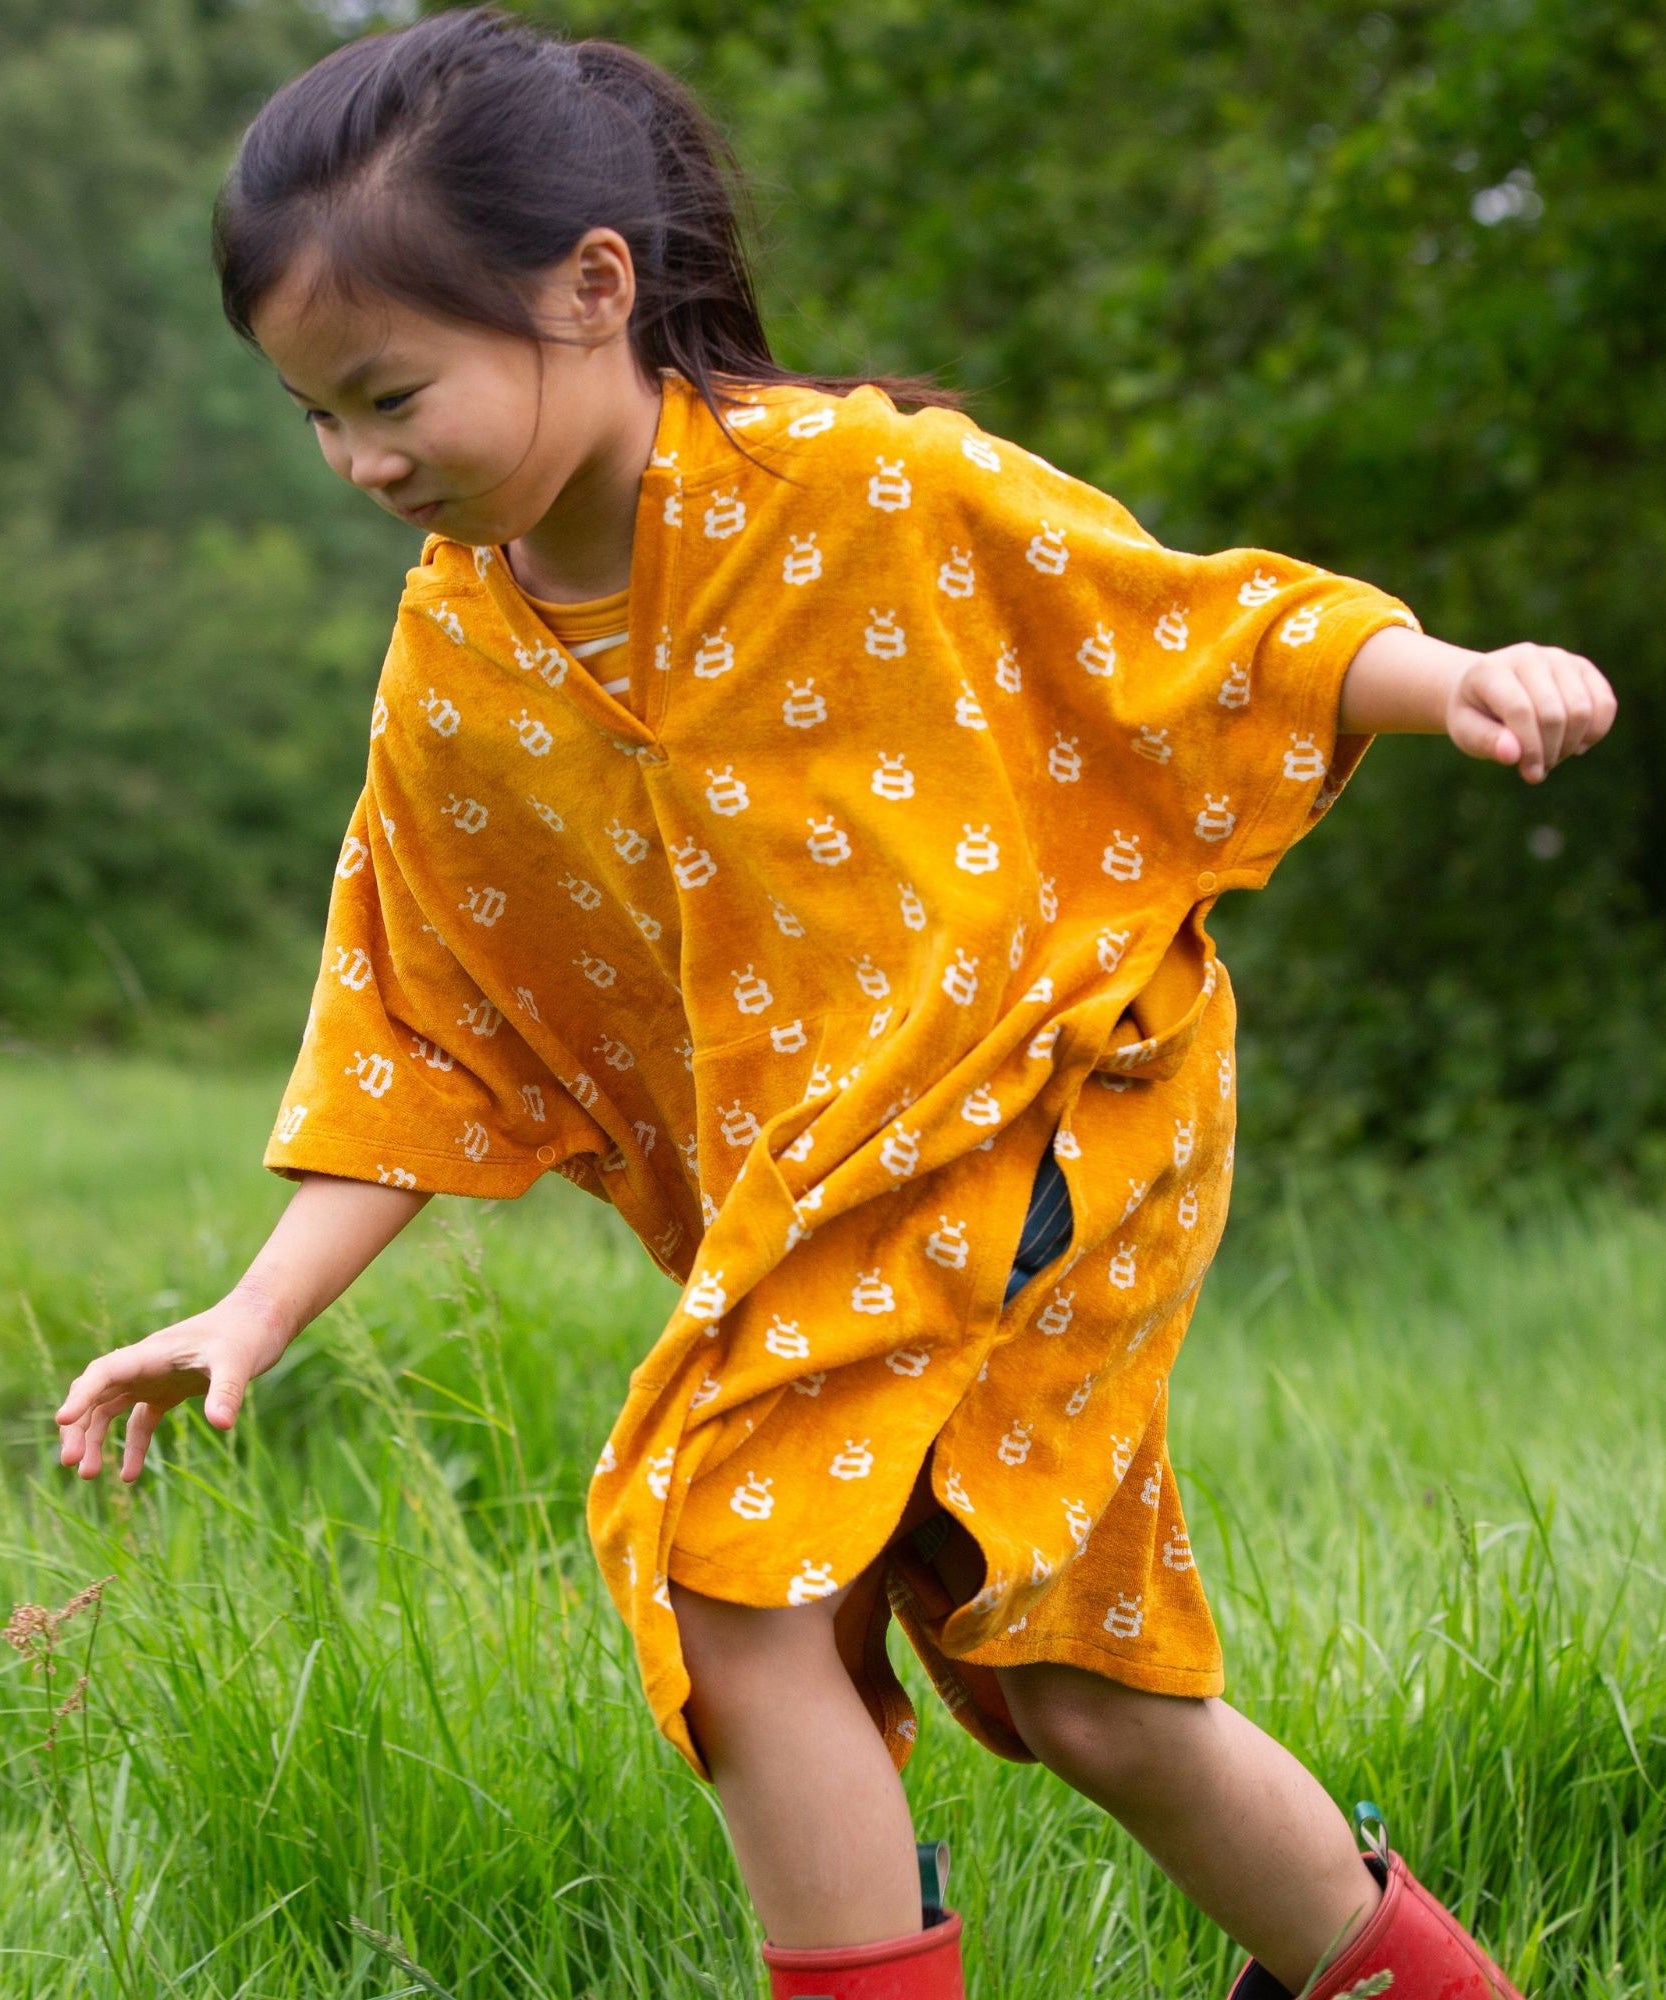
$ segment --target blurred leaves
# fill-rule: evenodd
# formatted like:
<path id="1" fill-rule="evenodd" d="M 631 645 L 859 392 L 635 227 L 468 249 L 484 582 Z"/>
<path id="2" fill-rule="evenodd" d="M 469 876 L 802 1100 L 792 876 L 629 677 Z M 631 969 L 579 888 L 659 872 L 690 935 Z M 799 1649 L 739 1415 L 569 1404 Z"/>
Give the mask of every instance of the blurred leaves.
<path id="1" fill-rule="evenodd" d="M 933 370 L 969 390 L 979 420 L 1115 493 L 1179 547 L 1272 546 L 1374 579 L 1412 602 L 1432 632 L 1482 648 L 1530 637 L 1596 658 L 1622 695 L 1614 738 L 1537 789 L 1429 741 L 1379 744 L 1340 809 L 1260 897 L 1228 901 L 1216 921 L 1243 1004 L 1248 1151 L 1323 1157 L 1362 1144 L 1398 1161 L 1467 1154 L 1478 1181 L 1545 1166 L 1658 1183 L 1666 1176 L 1666 1073 L 1651 1025 L 1666 1011 L 1666 799 L 1654 776 L 1666 700 L 1665 219 L 1657 139 L 1666 110 L 1666 19 L 1643 0 L 1413 0 L 1389 6 L 1238 0 L 877 0 L 858 9 L 824 0 L 582 0 L 524 8 L 536 20 L 629 41 L 686 76 L 732 134 L 755 191 L 764 293 L 779 354 L 807 368 Z M 288 405 L 220 321 L 207 250 L 207 209 L 243 126 L 267 93 L 358 26 L 298 0 L 15 0 L 0 76 L 0 499 L 15 557 L 0 717 L 0 1017 L 15 1035 L 158 1041 L 208 1019 L 225 1049 L 287 1051 L 304 1015 L 334 850 L 362 771 L 368 705 L 413 538 L 329 477 Z"/>

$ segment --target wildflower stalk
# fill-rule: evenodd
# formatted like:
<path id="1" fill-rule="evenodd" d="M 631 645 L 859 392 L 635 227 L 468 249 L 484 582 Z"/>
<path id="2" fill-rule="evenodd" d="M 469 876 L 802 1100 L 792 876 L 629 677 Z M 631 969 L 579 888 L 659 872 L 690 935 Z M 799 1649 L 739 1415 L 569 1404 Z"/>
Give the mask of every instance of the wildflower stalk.
<path id="1" fill-rule="evenodd" d="M 83 1670 L 68 1696 L 55 1708 L 43 1742 L 47 1755 L 45 1770 L 32 1752 L 29 1760 L 51 1803 L 70 1851 L 97 1932 L 122 1991 L 131 2000 L 144 2000 L 143 1989 L 135 1983 L 123 1934 L 118 1927 L 114 1939 L 105 1924 L 105 1906 L 118 1902 L 118 1889 L 108 1865 L 108 1856 L 91 1775 L 92 1761 L 86 1697 L 90 1674 Z M 42 1674 L 44 1699 L 50 1704 L 54 1692 L 49 1683 L 57 1665 L 56 1648 L 60 1627 L 89 1604 L 94 1614 L 86 1653 L 89 1668 L 102 1607 L 102 1590 L 114 1577 L 109 1574 L 82 1589 L 55 1612 L 34 1604 L 16 1605 L 0 1637 L 29 1658 L 31 1673 Z M 75 1825 L 59 1760 L 57 1732 L 65 1718 L 78 1710 L 82 1715 L 83 1764 L 87 1779 L 90 1818 L 98 1842 L 94 1854 Z"/>

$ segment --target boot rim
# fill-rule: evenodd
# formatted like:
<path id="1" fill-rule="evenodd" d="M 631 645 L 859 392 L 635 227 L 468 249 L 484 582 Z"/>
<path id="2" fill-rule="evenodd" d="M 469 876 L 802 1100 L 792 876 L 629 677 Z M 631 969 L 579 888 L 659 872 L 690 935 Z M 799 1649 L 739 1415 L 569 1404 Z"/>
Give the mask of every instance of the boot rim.
<path id="1" fill-rule="evenodd" d="M 761 1948 L 763 1961 L 771 1967 L 791 1971 L 835 1971 L 885 1964 L 957 1949 L 962 1931 L 960 1912 L 944 1908 L 940 1920 L 916 1932 L 861 1945 L 812 1948 L 776 1946 L 766 1939 Z"/>
<path id="2" fill-rule="evenodd" d="M 1349 1982 L 1360 1977 L 1407 1903 L 1428 1907 L 1451 1932 L 1460 1938 L 1476 1973 L 1486 1981 L 1492 2000 L 1522 2000 L 1500 1967 L 1412 1873 L 1401 1855 L 1391 1850 L 1385 1856 L 1367 1851 L 1360 1856 L 1384 1890 L 1377 1910 L 1338 1958 L 1324 1968 L 1315 1991 L 1317 2000 L 1347 1992 Z M 1231 1989 L 1227 2000 L 1295 2000 L 1255 1959 L 1248 1960 Z"/>

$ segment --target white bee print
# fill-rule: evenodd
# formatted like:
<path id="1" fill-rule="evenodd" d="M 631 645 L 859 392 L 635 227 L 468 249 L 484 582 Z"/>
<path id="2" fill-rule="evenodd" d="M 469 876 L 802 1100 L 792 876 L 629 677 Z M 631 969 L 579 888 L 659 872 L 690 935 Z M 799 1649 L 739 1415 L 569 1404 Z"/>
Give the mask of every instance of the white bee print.
<path id="1" fill-rule="evenodd" d="M 782 581 L 795 586 L 803 586 L 820 578 L 823 572 L 823 555 L 817 543 L 817 534 L 813 531 L 804 537 L 790 535 L 791 547 L 783 562 Z"/>
<path id="2" fill-rule="evenodd" d="M 440 696 L 431 686 L 422 705 L 425 711 L 430 725 L 441 737 L 449 737 L 455 734 L 460 724 L 461 716 L 456 706 L 449 698 Z"/>
<path id="3" fill-rule="evenodd" d="M 1003 1435 L 997 1447 L 997 1456 L 1001 1463 L 1010 1466 L 1022 1465 L 1028 1457 L 1033 1441 L 1029 1427 L 1015 1419 Z"/>
<path id="4" fill-rule="evenodd" d="M 703 633 L 701 646 L 694 655 L 693 672 L 697 677 L 712 679 L 730 670 L 734 666 L 735 653 L 733 645 L 726 636 L 726 627 L 719 627 L 715 633 Z"/>
<path id="5" fill-rule="evenodd" d="M 343 1073 L 355 1077 L 361 1090 L 378 1099 L 386 1095 L 395 1077 L 395 1067 L 390 1057 L 376 1052 L 366 1054 L 355 1050 L 353 1063 L 345 1068 Z"/>
<path id="6" fill-rule="evenodd" d="M 1120 829 L 1113 829 L 1113 838 L 1103 851 L 1102 870 L 1116 880 L 1130 883 L 1140 879 L 1143 869 L 1143 858 L 1140 837 L 1123 833 Z"/>
<path id="7" fill-rule="evenodd" d="M 915 780 L 913 774 L 906 766 L 903 753 L 892 754 L 878 751 L 879 764 L 872 773 L 870 788 L 876 796 L 893 800 L 903 800 L 915 797 Z"/>
<path id="8" fill-rule="evenodd" d="M 712 810 L 722 816 L 732 816 L 748 808 L 751 800 L 745 783 L 735 776 L 732 765 L 726 765 L 720 771 L 706 766 L 709 782 L 705 795 Z"/>
<path id="9" fill-rule="evenodd" d="M 971 552 L 952 545 L 950 557 L 939 566 L 937 582 L 939 590 L 950 597 L 960 599 L 971 597 L 975 591 L 975 574 Z"/>
<path id="10" fill-rule="evenodd" d="M 869 622 L 864 631 L 865 650 L 872 657 L 884 660 L 893 660 L 904 656 L 907 651 L 906 637 L 894 610 L 883 612 L 870 608 Z"/>
<path id="11" fill-rule="evenodd" d="M 1328 765 L 1322 751 L 1309 735 L 1289 732 L 1289 740 L 1292 747 L 1283 754 L 1283 774 L 1286 779 L 1297 781 L 1309 781 L 1324 777 Z"/>
<path id="12" fill-rule="evenodd" d="M 834 1594 L 838 1587 L 833 1568 L 830 1564 L 815 1564 L 809 1557 L 801 1560 L 800 1572 L 789 1580 L 787 1596 L 789 1606 L 800 1606 Z"/>
<path id="13" fill-rule="evenodd" d="M 1185 651 L 1189 640 L 1189 628 L 1184 608 L 1174 604 L 1156 623 L 1153 634 L 1160 646 L 1170 651 Z"/>
<path id="14" fill-rule="evenodd" d="M 957 867 L 971 874 L 991 873 L 999 867 L 1000 855 L 999 845 L 990 837 L 990 828 L 986 823 L 978 829 L 963 821 L 963 837 L 956 847 L 955 860 Z"/>
<path id="15" fill-rule="evenodd" d="M 487 808 L 473 797 L 459 798 L 455 793 L 448 793 L 445 804 L 441 809 L 442 816 L 450 817 L 459 831 L 472 835 L 478 832 L 487 824 L 488 818 Z"/>
<path id="16" fill-rule="evenodd" d="M 759 1479 L 754 1472 L 748 1471 L 745 1480 L 733 1490 L 729 1503 L 732 1510 L 744 1518 L 754 1520 L 766 1520 L 773 1511 L 775 1503 L 771 1490 L 773 1478 Z"/>
<path id="17" fill-rule="evenodd" d="M 789 680 L 787 684 L 789 691 L 788 698 L 782 703 L 782 719 L 789 727 L 811 728 L 827 719 L 827 703 L 821 695 L 813 693 L 814 678 L 810 677 L 801 685 Z"/>
<path id="18" fill-rule="evenodd" d="M 1042 520 L 1039 530 L 1031 539 L 1026 550 L 1026 560 L 1035 568 L 1044 574 L 1056 576 L 1062 574 L 1069 562 L 1069 552 L 1065 544 L 1066 530 L 1051 527 L 1046 520 Z"/>
<path id="19" fill-rule="evenodd" d="M 821 435 L 833 427 L 836 415 L 831 407 L 824 405 L 798 415 L 785 426 L 788 434 L 799 440 L 809 440 Z"/>
<path id="20" fill-rule="evenodd" d="M 540 757 L 548 754 L 553 746 L 553 735 L 544 723 L 531 717 L 523 706 L 520 716 L 512 720 L 510 725 L 517 735 L 522 747 L 531 755 Z"/>
<path id="21" fill-rule="evenodd" d="M 704 531 L 707 538 L 726 539 L 740 533 L 746 523 L 746 511 L 737 491 L 724 492 L 714 491 L 711 502 L 705 510 Z"/>
<path id="22" fill-rule="evenodd" d="M 827 819 L 819 821 L 812 817 L 806 821 L 812 830 L 806 844 L 814 860 L 825 865 L 837 865 L 849 859 L 853 851 L 848 835 L 836 825 L 835 821 L 830 815 Z"/>
<path id="23" fill-rule="evenodd" d="M 870 478 L 868 488 L 869 505 L 884 511 L 897 511 L 908 508 L 911 503 L 912 484 L 904 474 L 905 460 L 887 461 L 881 454 L 876 460 L 878 470 Z"/>
<path id="24" fill-rule="evenodd" d="M 1143 1593 L 1119 1593 L 1117 1599 L 1110 1607 L 1103 1622 L 1103 1629 L 1120 1639 L 1136 1639 L 1142 1635 L 1144 1623 Z"/>
<path id="25" fill-rule="evenodd" d="M 1293 647 L 1310 643 L 1316 634 L 1320 618 L 1320 611 L 1316 605 L 1310 603 L 1303 606 L 1284 621 L 1277 636 L 1286 644 Z"/>
<path id="26" fill-rule="evenodd" d="M 851 1309 L 864 1314 L 885 1314 L 896 1310 L 896 1304 L 892 1286 L 881 1278 L 880 1269 L 876 1266 L 872 1271 L 861 1273 L 851 1295 Z"/>

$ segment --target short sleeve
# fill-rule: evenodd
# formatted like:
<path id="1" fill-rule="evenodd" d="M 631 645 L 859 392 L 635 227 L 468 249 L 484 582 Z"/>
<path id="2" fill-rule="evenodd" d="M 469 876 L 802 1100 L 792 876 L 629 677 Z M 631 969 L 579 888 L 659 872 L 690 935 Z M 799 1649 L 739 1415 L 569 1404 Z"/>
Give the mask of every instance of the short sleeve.
<path id="1" fill-rule="evenodd" d="M 353 813 L 335 870 L 321 964 L 299 1053 L 262 1160 L 267 1168 L 289 1179 L 314 1171 L 433 1192 L 497 1198 L 520 1196 L 545 1170 L 557 1170 L 595 1194 L 601 1183 L 586 1155 L 609 1152 L 606 1134 L 451 955 L 405 884 L 369 782 Z"/>
<path id="2" fill-rule="evenodd" d="M 1338 731 L 1342 685 L 1355 654 L 1372 633 L 1390 624 L 1421 629 L 1408 606 L 1370 583 L 1263 549 L 1235 549 L 1200 558 L 1154 546 L 1151 562 L 1166 590 L 1140 593 L 1150 630 L 1135 625 L 1123 702 L 1133 724 L 1129 747 L 1150 760 L 1173 746 L 1169 842 L 1219 888 L 1264 886 L 1282 856 L 1325 815 L 1359 765 L 1373 737 Z"/>
<path id="3" fill-rule="evenodd" d="M 1200 658 L 1192 676 L 1181 676 L 1187 711 L 1176 719 L 1176 737 L 1186 740 L 1196 778 L 1182 801 L 1182 828 L 1222 888 L 1262 888 L 1286 852 L 1329 811 L 1370 747 L 1371 736 L 1344 736 L 1338 727 L 1344 679 L 1361 645 L 1387 625 L 1421 629 L 1409 607 L 1374 585 L 1264 550 L 1233 549 L 1214 556 L 1179 558 L 1200 627 Z M 1153 631 L 1162 645 L 1162 619 Z"/>
<path id="4" fill-rule="evenodd" d="M 939 420 L 942 445 L 932 465 L 947 503 L 923 528 L 920 558 L 941 566 L 939 591 L 965 594 L 963 651 L 997 653 L 996 694 L 1038 692 L 1028 727 L 1040 733 L 1035 768 L 1070 780 L 1076 819 L 1108 841 L 1106 870 L 1121 884 L 1160 868 L 1195 893 L 1264 885 L 1282 855 L 1330 808 L 1372 740 L 1338 733 L 1341 685 L 1356 652 L 1370 634 L 1390 623 L 1420 629 L 1408 606 L 1369 582 L 1254 546 L 1200 555 L 1164 546 L 1116 499 L 1004 440 L 987 437 L 959 414 Z"/>

